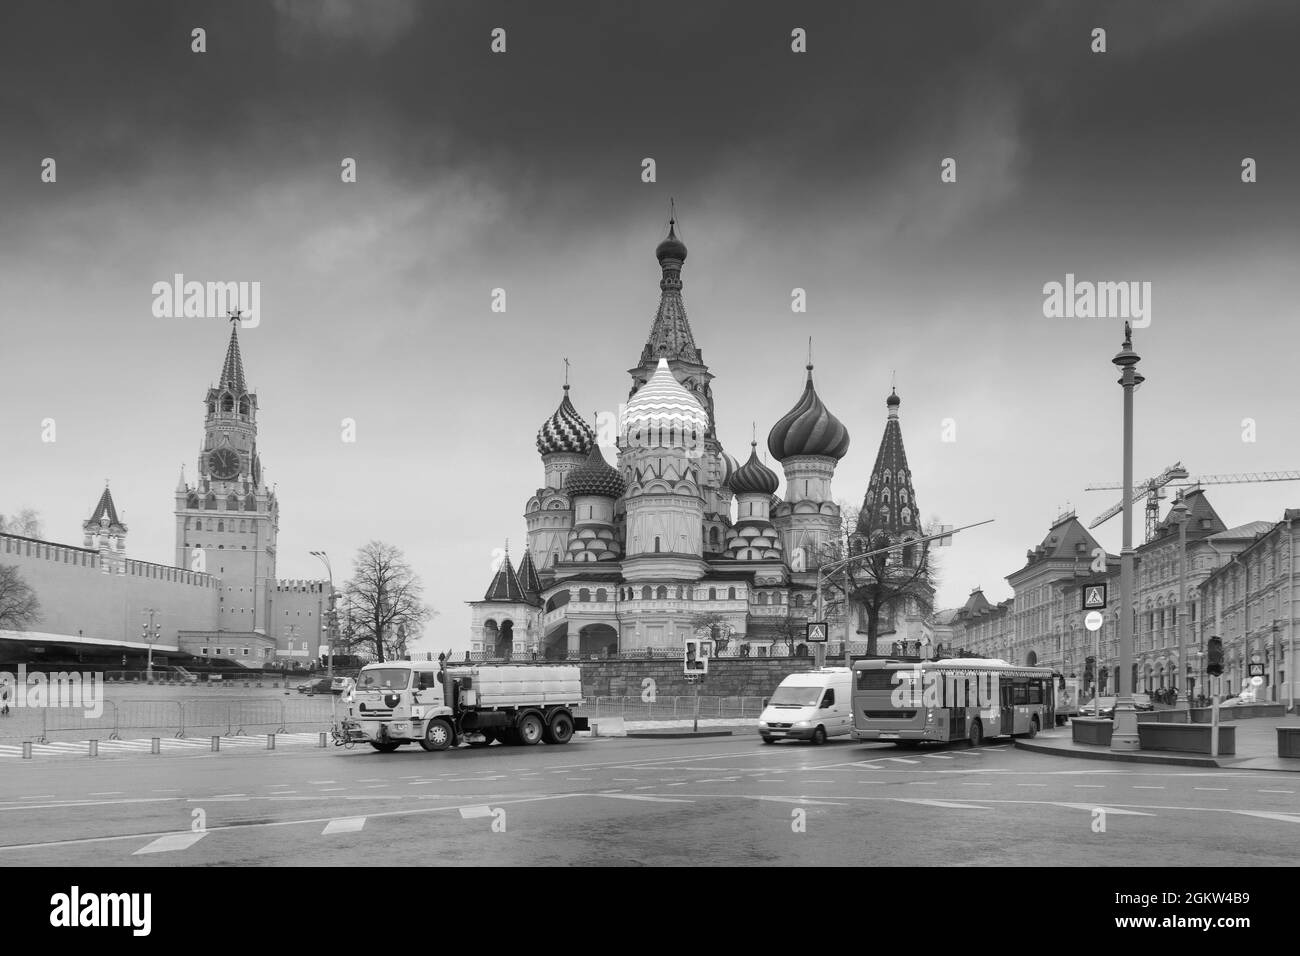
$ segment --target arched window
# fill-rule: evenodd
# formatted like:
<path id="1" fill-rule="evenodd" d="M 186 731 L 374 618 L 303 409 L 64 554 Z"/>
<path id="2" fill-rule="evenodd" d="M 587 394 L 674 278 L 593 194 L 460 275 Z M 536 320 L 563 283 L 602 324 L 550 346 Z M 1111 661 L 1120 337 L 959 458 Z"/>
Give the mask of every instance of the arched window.
<path id="1" fill-rule="evenodd" d="M 238 498 L 233 494 L 228 496 L 226 504 L 226 510 L 236 511 L 239 510 Z"/>
<path id="2" fill-rule="evenodd" d="M 783 595 L 778 592 L 773 597 L 773 603 L 779 605 L 783 605 L 784 603 Z"/>
<path id="3" fill-rule="evenodd" d="M 207 406 L 208 414 L 211 415 L 215 414 L 216 410 L 216 406 L 215 402 L 208 402 Z"/>
<path id="4" fill-rule="evenodd" d="M 598 602 L 606 602 L 608 599 L 608 592 L 603 588 L 596 589 L 595 600 Z"/>
<path id="5" fill-rule="evenodd" d="M 642 589 L 642 600 L 650 600 L 652 597 L 652 589 L 648 586 L 644 586 Z"/>
<path id="6" fill-rule="evenodd" d="M 728 589 L 728 600 L 736 600 L 736 590 L 733 586 Z"/>
<path id="7" fill-rule="evenodd" d="M 680 600 L 684 599 L 684 589 L 679 586 L 676 590 L 676 599 Z"/>
<path id="8" fill-rule="evenodd" d="M 215 494 L 209 494 L 205 501 L 205 510 L 216 510 L 217 506 L 217 502 Z"/>
<path id="9" fill-rule="evenodd" d="M 719 535 L 718 528 L 715 526 L 710 528 L 710 532 L 709 539 L 712 546 L 719 546 Z"/>
<path id="10" fill-rule="evenodd" d="M 246 532 L 247 528 L 246 525 L 247 523 L 245 519 L 240 519 L 239 524 L 239 528 L 240 532 Z"/>
<path id="11" fill-rule="evenodd" d="M 668 597 L 668 591 L 666 586 L 658 586 L 656 593 L 656 598 L 660 600 L 666 600 Z"/>
<path id="12" fill-rule="evenodd" d="M 239 414 L 242 416 L 248 416 L 250 412 L 250 406 L 247 396 L 240 398 L 239 405 Z"/>
<path id="13" fill-rule="evenodd" d="M 234 408 L 234 401 L 232 396 L 228 392 L 222 396 L 222 412 L 231 412 Z"/>
<path id="14" fill-rule="evenodd" d="M 248 495 L 245 500 L 245 511 L 251 512 L 257 510 L 256 501 L 255 497 L 252 495 Z"/>
<path id="15" fill-rule="evenodd" d="M 579 592 L 578 598 L 580 602 L 589 602 L 591 597 L 591 593 L 589 589 L 583 587 Z"/>
<path id="16" fill-rule="evenodd" d="M 217 523 L 217 531 L 220 532 L 224 531 L 224 522 L 219 520 Z"/>
<path id="17" fill-rule="evenodd" d="M 716 588 L 710 587 L 708 593 L 709 600 L 716 600 L 717 597 Z"/>
<path id="18" fill-rule="evenodd" d="M 661 553 L 661 540 L 659 536 L 656 536 L 654 540 L 654 553 Z"/>
<path id="19" fill-rule="evenodd" d="M 768 604 L 768 596 L 766 592 L 758 594 L 758 599 L 757 603 L 760 605 L 765 606 Z"/>
<path id="20" fill-rule="evenodd" d="M 187 508 L 192 509 L 199 509 L 199 501 L 198 496 L 194 494 L 190 494 L 187 499 Z"/>

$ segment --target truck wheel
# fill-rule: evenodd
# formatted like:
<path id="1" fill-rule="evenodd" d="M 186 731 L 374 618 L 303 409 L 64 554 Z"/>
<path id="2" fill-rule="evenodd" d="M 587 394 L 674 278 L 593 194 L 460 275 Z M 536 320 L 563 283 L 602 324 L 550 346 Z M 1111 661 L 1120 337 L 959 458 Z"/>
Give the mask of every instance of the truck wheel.
<path id="1" fill-rule="evenodd" d="M 565 744 L 571 739 L 574 733 L 573 718 L 566 713 L 560 712 L 553 716 L 549 725 L 544 731 L 543 738 L 547 744 Z"/>
<path id="2" fill-rule="evenodd" d="M 440 751 L 448 749 L 452 745 L 454 738 L 453 730 L 443 719 L 429 720 L 424 737 L 419 743 L 425 751 Z"/>
<path id="3" fill-rule="evenodd" d="M 372 742 L 369 743 L 374 749 L 382 753 L 390 753 L 397 750 L 400 744 L 395 742 Z"/>
<path id="4" fill-rule="evenodd" d="M 516 731 L 516 737 L 521 745 L 529 746 L 536 745 L 542 738 L 545 729 L 540 716 L 535 713 L 528 713 L 519 720 Z"/>

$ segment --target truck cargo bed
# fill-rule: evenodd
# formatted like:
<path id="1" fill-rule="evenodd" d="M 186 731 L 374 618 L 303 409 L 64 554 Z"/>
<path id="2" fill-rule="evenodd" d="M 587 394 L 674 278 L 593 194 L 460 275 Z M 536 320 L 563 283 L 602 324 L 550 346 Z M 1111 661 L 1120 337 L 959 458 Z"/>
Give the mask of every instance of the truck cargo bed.
<path id="1" fill-rule="evenodd" d="M 534 666 L 501 665 L 497 666 L 470 666 L 447 668 L 452 678 L 463 682 L 469 677 L 478 697 L 478 707 L 509 707 L 530 704 L 542 705 L 579 704 L 583 701 L 580 669 L 572 666 Z"/>

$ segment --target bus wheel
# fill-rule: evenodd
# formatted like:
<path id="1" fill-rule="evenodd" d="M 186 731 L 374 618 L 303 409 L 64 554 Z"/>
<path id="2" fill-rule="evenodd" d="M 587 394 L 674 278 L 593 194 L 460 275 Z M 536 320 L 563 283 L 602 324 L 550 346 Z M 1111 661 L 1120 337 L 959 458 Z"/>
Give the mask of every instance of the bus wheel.
<path id="1" fill-rule="evenodd" d="M 977 748 L 981 746 L 983 741 L 982 726 L 981 721 L 977 720 L 971 724 L 969 735 L 969 739 L 971 746 Z"/>
<path id="2" fill-rule="evenodd" d="M 371 746 L 376 750 L 382 753 L 390 753 L 396 751 L 401 744 L 394 742 L 376 742 L 372 741 Z"/>
<path id="3" fill-rule="evenodd" d="M 1025 736 L 1030 739 L 1034 738 L 1038 733 L 1040 729 L 1039 720 L 1038 716 L 1032 716 L 1029 730 Z"/>
<path id="4" fill-rule="evenodd" d="M 820 746 L 826 742 L 827 736 L 824 727 L 818 726 L 814 731 L 810 742 L 815 746 Z"/>
<path id="5" fill-rule="evenodd" d="M 454 737 L 451 727 L 444 721 L 440 719 L 429 720 L 424 738 L 418 742 L 424 751 L 444 751 L 453 745 Z"/>

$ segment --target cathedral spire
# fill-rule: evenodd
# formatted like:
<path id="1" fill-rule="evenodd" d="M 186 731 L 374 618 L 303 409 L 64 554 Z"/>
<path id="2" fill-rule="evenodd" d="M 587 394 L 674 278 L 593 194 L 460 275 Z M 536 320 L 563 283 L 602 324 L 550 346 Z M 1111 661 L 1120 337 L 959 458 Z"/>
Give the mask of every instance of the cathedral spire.
<path id="1" fill-rule="evenodd" d="M 894 388 L 886 400 L 888 412 L 885 428 L 859 516 L 857 532 L 874 536 L 884 534 L 893 540 L 920 533 L 920 519 L 897 412 L 901 401 Z"/>
<path id="2" fill-rule="evenodd" d="M 671 360 L 681 360 L 702 365 L 702 358 L 694 341 L 681 295 L 682 285 L 680 272 L 687 255 L 686 245 L 677 237 L 675 215 L 670 218 L 668 236 L 656 247 L 656 255 L 662 270 L 660 303 L 641 357 L 641 365 L 652 364 L 662 357 Z"/>
<path id="3" fill-rule="evenodd" d="M 234 311 L 230 318 L 232 325 L 230 338 L 218 385 L 219 390 L 227 388 L 233 393 L 239 395 L 247 392 L 237 334 L 240 312 Z"/>

